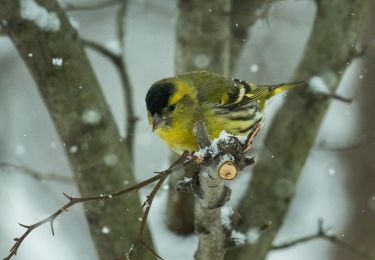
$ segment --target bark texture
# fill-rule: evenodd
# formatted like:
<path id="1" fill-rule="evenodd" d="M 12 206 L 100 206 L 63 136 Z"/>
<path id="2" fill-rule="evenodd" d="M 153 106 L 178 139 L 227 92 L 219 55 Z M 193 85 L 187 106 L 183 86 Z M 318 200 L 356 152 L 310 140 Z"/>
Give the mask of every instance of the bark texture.
<path id="1" fill-rule="evenodd" d="M 198 234 L 199 239 L 198 248 L 195 254 L 195 259 L 200 260 L 212 259 L 213 260 L 219 260 L 224 258 L 225 252 L 224 246 L 225 242 L 225 237 L 221 221 L 221 213 L 220 209 L 224 202 L 223 199 L 228 191 L 229 188 L 225 187 L 224 179 L 219 178 L 217 161 L 199 173 L 199 187 L 201 190 L 201 198 L 197 198 L 195 205 L 195 229 Z M 210 147 L 211 142 L 204 124 L 201 120 L 196 126 L 194 130 L 200 148 Z"/>
<path id="2" fill-rule="evenodd" d="M 55 14 L 60 22 L 60 28 L 55 31 L 47 31 L 42 29 L 33 21 L 23 19 L 20 15 L 20 1 L 10 0 L 0 0 L 0 19 L 2 24 L 27 66 L 38 86 L 39 91 L 48 109 L 72 166 L 79 189 L 82 196 L 95 195 L 99 193 L 107 193 L 124 187 L 124 181 L 128 181 L 129 185 L 134 184 L 134 178 L 132 174 L 132 166 L 127 153 L 122 144 L 120 136 L 113 117 L 106 102 L 99 85 L 76 32 L 71 26 L 65 13 L 54 0 L 39 0 L 35 2 L 51 14 Z M 89 224 L 91 234 L 101 259 L 112 259 L 123 255 L 130 247 L 138 231 L 138 219 L 141 214 L 139 197 L 135 194 L 101 204 L 85 204 L 86 214 Z M 154 259 L 146 250 L 138 251 L 138 259 Z M 52 58 L 62 57 L 63 61 L 62 67 L 52 65 Z M 102 233 L 102 227 L 106 227 L 111 231 L 107 234 Z"/>
<path id="3" fill-rule="evenodd" d="M 350 118 L 357 121 L 358 132 L 353 141 L 354 145 L 350 145 L 338 150 L 338 158 L 342 160 L 343 164 L 348 167 L 348 174 L 347 179 L 344 185 L 350 199 L 348 200 L 351 204 L 350 210 L 351 216 L 349 219 L 348 224 L 343 234 L 345 234 L 345 239 L 358 248 L 362 248 L 374 256 L 375 250 L 375 224 L 374 220 L 375 208 L 375 193 L 374 189 L 375 177 L 374 148 L 375 150 L 375 122 L 373 119 L 375 107 L 374 99 L 375 95 L 375 90 L 374 86 L 375 78 L 375 41 L 375 2 L 372 1 L 367 9 L 369 12 L 365 27 L 361 36 L 361 41 L 367 48 L 362 67 L 358 75 L 359 83 L 355 90 L 355 102 L 359 108 L 359 113 Z M 356 259 L 356 255 L 340 248 L 336 247 L 334 253 L 333 259 L 342 260 L 347 260 Z"/>
<path id="4" fill-rule="evenodd" d="M 281 109 L 276 115 L 266 136 L 264 146 L 259 155 L 259 159 L 253 170 L 253 178 L 240 204 L 239 212 L 242 217 L 238 228 L 246 233 L 250 228 L 259 228 L 269 223 L 268 228 L 263 232 L 257 242 L 227 253 L 227 259 L 246 259 L 259 260 L 265 258 L 282 223 L 289 204 L 294 194 L 298 178 L 319 130 L 320 125 L 327 109 L 329 101 L 325 96 L 313 94 L 307 89 L 290 91 Z M 315 74 L 325 77 L 327 83 L 333 90 L 337 88 L 340 76 L 353 54 L 358 31 L 356 26 L 364 9 L 366 0 L 319 0 L 317 14 L 312 33 L 307 45 L 303 58 L 295 75 L 296 79 L 308 79 Z"/>
<path id="5" fill-rule="evenodd" d="M 230 64 L 231 72 L 235 71 L 235 67 L 241 51 L 246 41 L 250 38 L 249 31 L 252 26 L 261 15 L 266 10 L 267 6 L 271 5 L 271 1 L 257 0 L 232 0 L 231 23 L 231 35 L 230 58 L 231 56 Z"/>
<path id="6" fill-rule="evenodd" d="M 175 68 L 176 74 L 194 70 L 207 70 L 221 74 L 228 75 L 229 71 L 230 55 L 230 12 L 231 0 L 209 0 L 205 1 L 195 0 L 188 1 L 182 0 L 178 0 L 178 16 L 176 29 Z M 191 176 L 190 171 L 182 171 L 170 177 L 169 182 L 170 188 L 168 198 L 167 223 L 170 229 L 181 234 L 188 234 L 194 232 L 194 218 L 192 217 L 194 213 L 194 197 L 190 194 L 175 191 L 176 182 L 185 176 Z"/>

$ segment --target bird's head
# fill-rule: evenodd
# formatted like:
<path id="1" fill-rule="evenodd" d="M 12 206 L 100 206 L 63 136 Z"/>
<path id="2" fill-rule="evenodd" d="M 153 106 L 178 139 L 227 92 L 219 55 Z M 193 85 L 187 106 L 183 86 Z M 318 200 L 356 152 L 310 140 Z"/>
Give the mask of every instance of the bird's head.
<path id="1" fill-rule="evenodd" d="M 190 86 L 184 81 L 176 78 L 168 78 L 159 81 L 153 84 L 148 91 L 145 98 L 148 114 L 148 118 L 149 122 L 152 126 L 153 131 L 159 128 L 170 126 L 172 122 L 172 118 L 185 109 L 187 105 L 192 103 L 196 95 L 194 89 Z"/>

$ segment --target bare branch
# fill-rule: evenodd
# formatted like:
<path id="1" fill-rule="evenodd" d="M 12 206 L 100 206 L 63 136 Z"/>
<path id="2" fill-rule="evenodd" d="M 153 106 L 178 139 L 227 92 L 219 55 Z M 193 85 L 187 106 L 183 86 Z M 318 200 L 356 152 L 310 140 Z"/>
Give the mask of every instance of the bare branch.
<path id="1" fill-rule="evenodd" d="M 105 47 L 100 44 L 86 39 L 82 39 L 83 44 L 92 49 L 100 53 L 110 60 L 115 66 L 119 74 L 121 81 L 123 92 L 125 104 L 126 120 L 126 131 L 125 145 L 128 150 L 130 155 L 133 156 L 134 136 L 135 128 L 135 124 L 137 120 L 135 113 L 134 107 L 133 88 L 129 76 L 127 72 L 125 61 L 122 56 L 124 54 L 125 46 L 124 38 L 125 30 L 125 17 L 127 9 L 128 1 L 124 0 L 121 4 L 116 16 L 117 39 L 120 45 L 120 48 L 122 55 L 117 55 L 109 50 Z"/>
<path id="2" fill-rule="evenodd" d="M 345 103 L 349 103 L 350 104 L 353 100 L 350 98 L 344 97 L 340 95 L 333 93 L 331 94 L 326 94 L 326 96 L 332 99 L 334 99 Z"/>
<path id="3" fill-rule="evenodd" d="M 89 4 L 79 5 L 75 3 L 66 3 L 64 7 L 65 10 L 68 11 L 88 11 L 101 9 L 113 6 L 114 5 L 118 4 L 122 1 L 118 0 L 108 0 L 106 1 L 98 1 L 97 3 Z"/>
<path id="4" fill-rule="evenodd" d="M 133 155 L 134 138 L 135 126 L 137 119 L 135 115 L 134 104 L 133 92 L 133 88 L 127 71 L 125 61 L 123 56 L 125 52 L 125 43 L 124 39 L 125 31 L 125 18 L 128 5 L 128 0 L 123 0 L 121 5 L 117 13 L 116 19 L 117 29 L 117 36 L 121 51 L 122 55 L 120 58 L 119 71 L 121 79 L 122 85 L 125 104 L 126 114 L 126 133 L 125 144 L 131 156 Z"/>
<path id="5" fill-rule="evenodd" d="M 240 142 L 236 137 L 215 140 L 211 143 L 204 122 L 200 121 L 194 126 L 194 135 L 196 136 L 197 142 L 204 154 L 202 162 L 205 167 L 202 171 L 193 175 L 193 180 L 187 189 L 195 192 L 199 199 L 196 200 L 195 211 L 195 229 L 198 234 L 199 240 L 198 248 L 195 255 L 195 259 L 223 259 L 225 254 L 225 240 L 226 234 L 224 233 L 221 221 L 221 213 L 220 209 L 230 198 L 231 190 L 225 184 L 225 180 L 234 179 L 239 170 L 254 162 L 254 158 L 250 159 L 245 156 L 246 149 L 250 148 L 253 140 L 256 136 L 260 128 L 261 123 L 259 120 L 252 129 L 244 143 Z M 236 174 L 231 174 L 234 178 L 226 178 L 223 174 L 222 170 L 224 166 L 228 166 L 230 161 L 230 170 Z M 228 161 L 222 162 L 223 158 L 233 158 Z M 193 185 L 199 185 L 198 189 Z"/>
<path id="6" fill-rule="evenodd" d="M 141 224 L 139 231 L 139 232 L 135 241 L 127 255 L 128 259 L 132 259 L 134 258 L 134 254 L 137 248 L 140 244 L 142 245 L 160 259 L 164 259 L 158 255 L 151 247 L 147 245 L 143 239 L 143 235 L 145 227 L 146 227 L 146 223 L 152 203 L 155 196 L 168 175 L 164 175 L 166 176 L 161 177 L 154 188 L 148 196 L 144 204 L 143 203 L 143 207 L 145 207 L 145 210 L 142 217 Z"/>
<path id="7" fill-rule="evenodd" d="M 160 181 L 158 183 L 150 195 L 148 201 L 148 205 L 145 212 L 143 217 L 144 221 L 142 220 L 140 231 L 139 230 L 137 241 L 145 244 L 143 240 L 143 233 L 145 229 L 146 225 L 146 221 L 148 214 L 149 209 L 152 203 L 153 198 L 159 189 L 164 180 L 171 174 L 180 168 L 185 166 L 191 163 L 196 163 L 191 156 L 190 158 L 188 153 L 184 153 L 173 165 L 166 170 L 158 173 L 154 176 L 128 188 L 121 190 L 108 194 L 101 194 L 97 196 L 81 197 L 73 197 L 68 195 L 64 193 L 63 194 L 69 201 L 60 208 L 54 213 L 48 217 L 42 220 L 31 225 L 19 224 L 27 230 L 19 237 L 14 239 L 15 243 L 12 247 L 8 256 L 3 259 L 8 260 L 15 256 L 20 246 L 26 237 L 35 229 L 41 226 L 46 223 L 50 224 L 52 234 L 54 234 L 53 224 L 56 218 L 76 204 L 81 203 L 92 201 L 106 201 L 111 199 L 140 189 L 156 181 Z M 150 246 L 145 246 L 148 248 Z"/>
<path id="8" fill-rule="evenodd" d="M 227 254 L 228 259 L 264 259 L 272 245 L 273 240 L 282 224 L 289 204 L 295 192 L 297 182 L 304 164 L 316 137 L 321 123 L 329 104 L 330 98 L 323 95 L 313 95 L 305 89 L 290 92 L 282 107 L 277 111 L 264 141 L 264 146 L 259 155 L 259 160 L 253 170 L 253 176 L 246 192 L 239 205 L 238 211 L 242 217 L 238 225 L 239 231 L 245 231 L 252 227 L 260 226 L 265 220 L 273 223 L 272 227 L 260 237 L 256 245 L 250 244 Z M 296 74 L 295 80 L 299 80 L 309 78 L 313 75 L 322 75 L 328 73 L 333 76 L 329 86 L 330 90 L 335 91 L 342 74 L 345 69 L 358 33 L 358 25 L 367 1 L 357 0 L 344 0 L 339 3 L 327 0 L 323 0 L 320 7 L 328 13 L 324 15 L 317 15 L 302 59 Z M 348 17 L 342 13 L 350 9 L 356 16 Z M 278 159 L 273 163 L 269 163 L 269 158 L 274 156 Z M 339 26 L 334 27 L 330 26 L 333 21 Z M 252 200 L 248 200 L 248 196 L 252 196 Z M 272 177 L 264 178 L 265 174 Z M 263 191 L 271 188 L 270 192 Z M 338 43 L 341 48 L 336 48 Z"/>
<path id="9" fill-rule="evenodd" d="M 203 121 L 199 121 L 194 125 L 193 130 L 194 134 L 197 140 L 197 142 L 200 148 L 202 149 L 211 145 L 211 141 L 208 135 L 207 129 Z"/>
<path id="10" fill-rule="evenodd" d="M 328 241 L 341 247 L 360 256 L 365 258 L 372 259 L 372 256 L 367 252 L 363 250 L 359 249 L 352 245 L 342 240 L 339 236 L 330 234 L 327 233 L 328 229 L 324 229 L 323 226 L 323 221 L 319 219 L 318 224 L 318 229 L 316 233 L 314 234 L 309 235 L 290 241 L 282 243 L 278 245 L 271 246 L 271 250 L 280 250 L 295 246 L 312 240 L 318 239 L 322 239 Z"/>
<path id="11" fill-rule="evenodd" d="M 366 147 L 373 144 L 374 140 L 373 135 L 369 137 L 361 138 L 358 140 L 353 141 L 352 143 L 342 144 L 330 144 L 329 142 L 323 141 L 319 143 L 318 142 L 317 148 L 322 150 L 336 152 L 347 151 L 351 151 L 362 148 Z"/>
<path id="12" fill-rule="evenodd" d="M 116 67 L 118 67 L 120 62 L 120 56 L 119 56 L 108 49 L 100 44 L 90 40 L 86 39 L 81 39 L 82 42 L 85 46 L 90 48 L 98 52 L 104 56 L 112 61 Z"/>
<path id="13" fill-rule="evenodd" d="M 127 9 L 128 1 L 129 0 L 123 0 L 117 12 L 116 18 L 117 34 L 117 38 L 120 44 L 120 47 L 123 51 L 124 49 L 124 44 L 125 26 L 125 18 Z"/>
<path id="14" fill-rule="evenodd" d="M 211 165 L 218 160 L 223 153 L 228 153 L 229 150 L 233 150 L 232 153 L 243 157 L 243 159 L 236 160 L 236 166 L 241 169 L 247 166 L 247 162 L 254 161 L 246 158 L 243 151 L 248 145 L 235 143 L 231 141 L 220 145 L 220 153 L 215 156 L 206 153 L 203 158 L 195 156 L 190 156 L 189 152 L 184 153 L 166 170 L 159 172 L 154 176 L 128 188 L 107 194 L 101 194 L 96 196 L 80 197 L 73 197 L 63 193 L 63 194 L 69 201 L 61 207 L 50 216 L 42 220 L 31 225 L 19 224 L 27 230 L 19 237 L 14 239 L 15 242 L 10 251 L 9 255 L 4 258 L 4 260 L 8 260 L 15 256 L 20 246 L 27 236 L 35 229 L 49 222 L 53 236 L 54 234 L 54 230 L 53 225 L 56 218 L 76 204 L 93 201 L 106 201 L 111 199 L 140 189 L 154 182 L 159 181 L 147 198 L 142 207 L 146 207 L 145 211 L 144 211 L 138 235 L 129 252 L 128 257 L 132 258 L 137 247 L 140 244 L 144 246 L 156 256 L 160 259 L 163 259 L 143 240 L 143 236 L 146 225 L 147 218 L 154 198 L 162 184 L 169 175 L 184 167 L 194 166 L 197 167 L 198 173 L 202 164 Z M 204 207 L 208 209 L 208 212 L 214 212 L 211 210 L 221 208 L 220 200 L 226 202 L 229 197 L 227 196 L 217 196 L 214 198 L 208 198 L 212 201 Z M 201 121 L 200 123 L 201 127 L 196 128 L 195 133 L 200 134 L 206 134 L 205 138 L 200 137 L 199 140 L 206 140 L 208 145 L 210 142 L 205 127 Z M 249 134 L 248 143 L 251 144 L 256 135 L 254 132 L 259 128 L 257 124 Z M 229 188 L 225 189 L 223 184 L 222 186 L 223 190 L 220 194 L 228 193 Z M 239 152 L 234 151 L 238 148 L 242 150 Z M 219 203 L 213 203 L 213 199 L 217 202 L 219 199 Z M 219 182 L 224 183 L 224 181 L 219 179 Z M 232 137 L 238 142 L 240 141 L 236 138 Z M 220 221 L 220 217 L 215 219 Z M 199 144 L 203 147 L 203 143 Z"/>
<path id="15" fill-rule="evenodd" d="M 2 170 L 6 172 L 17 172 L 22 173 L 33 178 L 38 181 L 45 181 L 43 180 L 49 181 L 53 181 L 65 183 L 72 184 L 73 182 L 72 178 L 65 176 L 60 175 L 58 174 L 50 173 L 46 173 L 44 174 L 25 166 L 16 165 L 9 163 L 4 162 L 0 162 L 0 170 Z"/>

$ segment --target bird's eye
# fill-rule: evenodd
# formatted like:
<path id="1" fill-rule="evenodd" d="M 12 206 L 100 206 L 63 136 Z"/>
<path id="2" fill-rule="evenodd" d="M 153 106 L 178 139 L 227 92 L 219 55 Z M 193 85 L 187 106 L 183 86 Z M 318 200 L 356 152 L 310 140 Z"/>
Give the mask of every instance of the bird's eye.
<path id="1" fill-rule="evenodd" d="M 168 110 L 171 112 L 175 110 L 176 106 L 175 103 L 174 105 L 170 105 L 168 106 Z"/>

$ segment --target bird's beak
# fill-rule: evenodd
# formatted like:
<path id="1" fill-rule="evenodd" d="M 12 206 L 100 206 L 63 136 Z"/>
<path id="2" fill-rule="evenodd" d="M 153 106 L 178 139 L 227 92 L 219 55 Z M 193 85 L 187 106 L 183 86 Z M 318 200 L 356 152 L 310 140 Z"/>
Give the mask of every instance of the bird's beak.
<path id="1" fill-rule="evenodd" d="M 153 128 L 152 126 L 153 132 L 158 128 L 161 126 L 164 121 L 164 120 L 160 115 L 156 114 L 153 117 Z"/>

